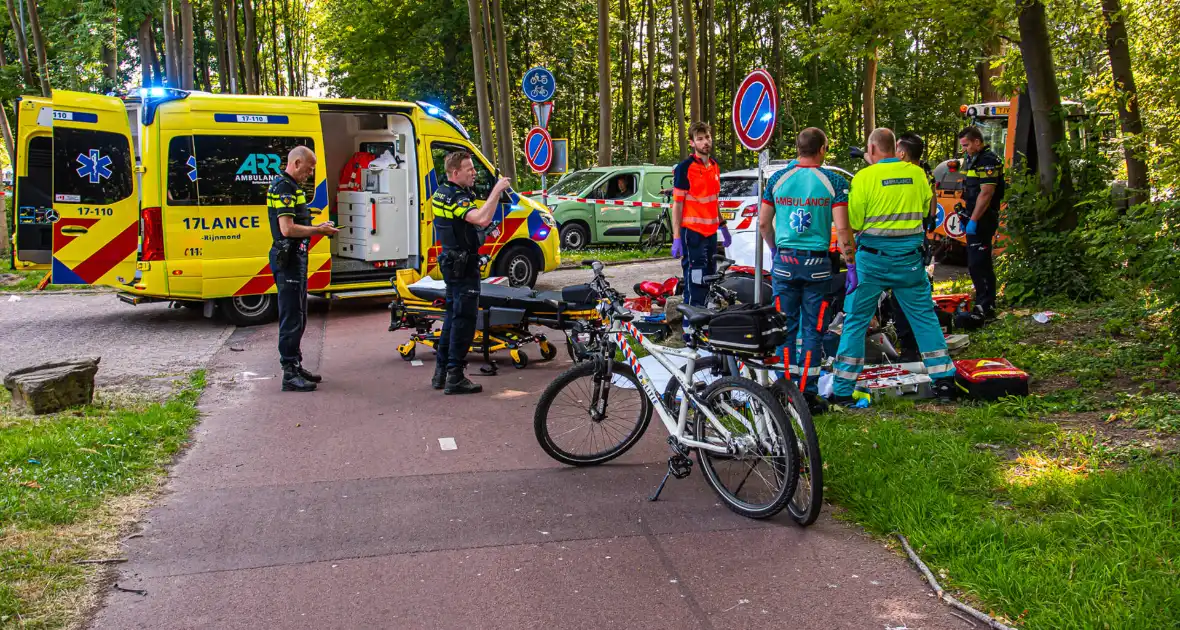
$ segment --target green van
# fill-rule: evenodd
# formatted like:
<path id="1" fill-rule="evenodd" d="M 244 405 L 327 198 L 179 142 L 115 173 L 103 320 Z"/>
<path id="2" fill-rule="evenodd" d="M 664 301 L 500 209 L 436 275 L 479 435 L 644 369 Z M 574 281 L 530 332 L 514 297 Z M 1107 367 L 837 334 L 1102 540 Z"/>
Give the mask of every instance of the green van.
<path id="1" fill-rule="evenodd" d="M 602 204 L 593 202 L 599 200 L 638 202 L 657 204 L 669 202 L 673 179 L 673 167 L 644 165 L 601 167 L 570 172 L 549 189 L 548 204 L 559 227 L 561 250 L 575 251 L 591 245 L 632 243 L 639 244 L 644 228 L 660 218 L 662 208 Z M 541 202 L 541 195 L 532 195 L 531 200 Z"/>

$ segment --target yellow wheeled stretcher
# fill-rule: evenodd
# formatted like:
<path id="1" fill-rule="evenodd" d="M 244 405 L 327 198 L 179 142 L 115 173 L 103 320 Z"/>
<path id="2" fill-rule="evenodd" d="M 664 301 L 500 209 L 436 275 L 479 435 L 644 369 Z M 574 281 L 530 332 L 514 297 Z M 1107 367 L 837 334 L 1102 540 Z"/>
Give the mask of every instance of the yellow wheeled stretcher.
<path id="1" fill-rule="evenodd" d="M 595 299 L 589 285 L 576 285 L 557 291 L 536 292 L 526 287 L 511 287 L 484 281 L 481 287 L 476 332 L 470 351 L 481 352 L 487 365 L 480 368 L 482 373 L 493 376 L 497 371 L 496 363 L 490 355 L 507 350 L 514 368 L 523 369 L 529 364 L 529 357 L 523 349 L 536 342 L 542 360 L 551 360 L 557 355 L 557 348 L 545 335 L 531 331 L 530 326 L 542 325 L 564 331 L 566 323 L 599 318 Z M 434 349 L 439 341 L 445 305 L 445 285 L 427 278 L 409 285 L 404 281 L 414 275 L 400 273 L 392 280 L 398 292 L 390 305 L 391 319 L 389 330 L 413 329 L 410 340 L 396 347 L 399 354 L 406 361 L 414 360 L 419 344 Z"/>

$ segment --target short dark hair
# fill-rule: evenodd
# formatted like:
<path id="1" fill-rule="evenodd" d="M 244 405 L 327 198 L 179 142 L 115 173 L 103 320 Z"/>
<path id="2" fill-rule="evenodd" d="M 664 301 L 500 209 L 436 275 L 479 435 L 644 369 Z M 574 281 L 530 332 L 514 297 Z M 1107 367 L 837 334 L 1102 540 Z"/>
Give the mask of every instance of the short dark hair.
<path id="1" fill-rule="evenodd" d="M 819 153 L 827 144 L 827 138 L 825 133 L 820 128 L 810 127 L 801 131 L 797 138 L 796 147 L 797 147 L 798 157 L 816 157 Z"/>
<path id="2" fill-rule="evenodd" d="M 466 160 L 473 159 L 471 154 L 469 152 L 462 150 L 457 150 L 447 154 L 444 161 L 444 166 L 447 173 L 457 172 L 462 167 L 462 163 Z"/>
<path id="3" fill-rule="evenodd" d="M 712 135 L 712 129 L 710 124 L 702 121 L 698 121 L 691 124 L 688 130 L 688 137 L 691 142 L 699 133 L 704 133 Z"/>
<path id="4" fill-rule="evenodd" d="M 922 138 L 914 133 L 908 132 L 901 135 L 897 141 L 898 148 L 905 151 L 908 158 L 912 160 L 920 160 L 924 153 L 924 142 Z"/>
<path id="5" fill-rule="evenodd" d="M 980 129 L 974 126 L 967 126 L 958 133 L 958 139 L 967 138 L 971 140 L 983 141 L 984 139 Z"/>

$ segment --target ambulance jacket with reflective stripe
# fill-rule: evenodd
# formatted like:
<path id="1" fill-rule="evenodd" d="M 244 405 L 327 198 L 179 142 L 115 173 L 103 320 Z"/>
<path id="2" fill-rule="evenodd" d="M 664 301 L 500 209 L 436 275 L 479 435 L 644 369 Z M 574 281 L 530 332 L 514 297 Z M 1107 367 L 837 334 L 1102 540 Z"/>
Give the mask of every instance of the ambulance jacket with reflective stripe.
<path id="1" fill-rule="evenodd" d="M 674 201 L 683 202 L 682 226 L 706 237 L 712 236 L 723 223 L 721 219 L 718 198 L 720 190 L 720 166 L 715 160 L 707 157 L 707 162 L 699 159 L 694 154 L 674 167 L 673 192 Z"/>
<path id="2" fill-rule="evenodd" d="M 431 199 L 434 222 L 435 238 L 444 250 L 465 250 L 472 254 L 478 254 L 480 243 L 476 226 L 465 219 L 466 213 L 476 208 L 474 192 L 447 180 L 437 189 Z"/>
<path id="3" fill-rule="evenodd" d="M 969 156 L 963 165 L 964 185 L 964 201 L 966 210 L 969 214 L 974 212 L 976 201 L 984 184 L 992 184 L 997 187 L 980 221 L 997 221 L 1001 202 L 1005 193 L 1005 184 L 1003 176 L 1003 161 L 988 146 L 984 146 L 980 151 L 973 156 Z"/>
<path id="4" fill-rule="evenodd" d="M 793 159 L 786 168 L 770 176 L 761 199 L 775 208 L 775 245 L 780 249 L 788 248 L 819 251 L 828 250 L 831 244 L 831 231 L 833 208 L 848 205 L 849 184 L 840 174 L 820 166 L 800 165 Z"/>
<path id="5" fill-rule="evenodd" d="M 296 225 L 311 226 L 312 220 L 311 211 L 307 208 L 305 193 L 296 181 L 288 174 L 284 172 L 275 178 L 270 185 L 267 194 L 268 217 L 273 241 L 277 243 L 282 239 L 288 238 L 283 236 L 279 226 L 279 218 L 283 216 L 291 216 Z M 291 238 L 292 245 L 296 246 L 296 251 L 306 251 L 307 238 Z"/>
<path id="6" fill-rule="evenodd" d="M 925 237 L 923 219 L 928 213 L 933 193 L 927 181 L 924 170 L 919 166 L 893 158 L 887 158 L 858 171 L 852 180 L 848 210 L 852 230 L 859 232 L 858 243 L 892 253 L 911 251 L 922 244 Z"/>

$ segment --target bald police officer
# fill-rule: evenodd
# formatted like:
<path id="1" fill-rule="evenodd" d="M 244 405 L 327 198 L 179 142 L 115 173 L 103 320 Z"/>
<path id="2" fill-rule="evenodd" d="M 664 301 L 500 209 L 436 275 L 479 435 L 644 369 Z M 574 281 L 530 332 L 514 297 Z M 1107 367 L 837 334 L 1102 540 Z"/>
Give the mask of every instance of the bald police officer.
<path id="1" fill-rule="evenodd" d="M 313 392 L 322 378 L 302 367 L 301 341 L 306 325 L 308 254 L 310 237 L 317 235 L 331 236 L 339 232 L 330 221 L 312 225 L 312 215 L 306 204 L 306 197 L 300 185 L 315 173 L 317 158 L 310 148 L 300 145 L 289 152 L 285 171 L 275 178 L 268 189 L 267 197 L 268 215 L 272 239 L 269 260 L 276 286 L 279 320 L 278 348 L 283 372 L 282 391 Z"/>

